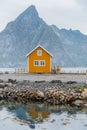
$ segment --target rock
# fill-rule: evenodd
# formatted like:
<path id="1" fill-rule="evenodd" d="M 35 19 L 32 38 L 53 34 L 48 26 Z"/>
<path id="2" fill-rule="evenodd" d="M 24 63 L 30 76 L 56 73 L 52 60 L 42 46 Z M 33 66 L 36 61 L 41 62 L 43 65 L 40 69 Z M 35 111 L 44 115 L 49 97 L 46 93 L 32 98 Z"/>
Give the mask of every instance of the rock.
<path id="1" fill-rule="evenodd" d="M 16 78 L 15 80 L 11 79 L 7 79 L 9 80 L 7 81 L 13 84 L 16 83 Z"/>
<path id="2" fill-rule="evenodd" d="M 66 125 L 70 123 L 67 122 L 63 122 L 62 125 Z"/>
<path id="3" fill-rule="evenodd" d="M 28 80 L 22 80 L 24 81 L 22 82 L 27 84 L 31 82 Z"/>
<path id="4" fill-rule="evenodd" d="M 54 119 L 49 122 L 53 123 L 57 120 Z"/>
<path id="5" fill-rule="evenodd" d="M 62 81 L 60 80 L 52 80 L 51 83 L 60 83 L 61 85 Z"/>
<path id="6" fill-rule="evenodd" d="M 68 88 L 61 88 L 57 87 L 62 85 L 58 85 L 58 83 L 63 83 L 59 80 L 52 80 L 51 82 L 41 81 L 30 82 L 29 80 L 19 81 L 16 82 L 16 80 L 9 79 L 8 82 L 4 81 L 1 83 L 0 84 L 0 98 L 1 100 L 12 101 L 17 101 L 21 102 L 26 103 L 30 101 L 35 102 L 39 102 L 43 103 L 42 102 L 56 105 L 61 104 L 72 104 L 78 106 L 87 106 L 87 102 L 86 104 L 87 98 L 87 89 L 83 89 L 85 90 L 83 91 L 78 88 L 76 89 L 77 88 L 70 89 L 70 87 Z M 67 83 L 66 85 L 68 86 Z M 71 86 L 73 85 L 68 85 Z M 70 82 L 71 84 L 71 81 Z M 52 84 L 53 83 L 55 84 Z"/>
<path id="7" fill-rule="evenodd" d="M 3 98 L 3 94 L 0 94 L 0 100 L 1 100 L 5 99 Z"/>
<path id="8" fill-rule="evenodd" d="M 81 95 L 83 98 L 87 98 L 87 89 L 84 89 L 84 90 Z"/>
<path id="9" fill-rule="evenodd" d="M 87 124 L 83 125 L 86 127 L 87 127 Z"/>
<path id="10" fill-rule="evenodd" d="M 11 87 L 12 85 L 12 83 L 10 82 L 8 83 L 6 83 L 5 86 L 7 87 Z"/>
<path id="11" fill-rule="evenodd" d="M 37 91 L 37 93 L 36 93 L 38 97 L 43 98 L 44 98 L 44 93 L 41 91 Z"/>
<path id="12" fill-rule="evenodd" d="M 79 106 L 83 106 L 84 102 L 81 100 L 75 100 L 73 103 L 74 105 Z"/>
<path id="13" fill-rule="evenodd" d="M 39 81 L 35 81 L 35 83 L 44 83 L 45 81 L 46 80 L 43 80 Z"/>
<path id="14" fill-rule="evenodd" d="M 3 94 L 2 94 L 3 92 L 3 88 L 0 88 L 0 101 L 2 98 Z"/>
<path id="15" fill-rule="evenodd" d="M 1 78 L 0 81 L 0 83 L 3 83 L 4 82 Z"/>
<path id="16" fill-rule="evenodd" d="M 84 103 L 84 106 L 87 107 L 87 103 Z"/>
<path id="17" fill-rule="evenodd" d="M 5 84 L 4 83 L 0 83 L 0 88 L 4 88 L 5 86 Z"/>
<path id="18" fill-rule="evenodd" d="M 74 81 L 68 81 L 67 84 L 76 84 L 78 82 Z"/>

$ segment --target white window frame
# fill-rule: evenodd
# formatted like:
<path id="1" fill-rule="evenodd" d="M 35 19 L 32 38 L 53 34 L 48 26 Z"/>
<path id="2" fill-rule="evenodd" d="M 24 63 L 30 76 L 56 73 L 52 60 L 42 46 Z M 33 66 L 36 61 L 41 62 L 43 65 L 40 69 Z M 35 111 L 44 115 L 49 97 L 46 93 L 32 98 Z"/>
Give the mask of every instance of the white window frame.
<path id="1" fill-rule="evenodd" d="M 45 60 L 34 60 L 34 66 L 45 66 Z M 41 64 L 42 61 L 43 64 Z M 36 64 L 36 62 L 37 62 L 37 63 Z"/>
<path id="2" fill-rule="evenodd" d="M 38 60 L 34 60 L 34 66 L 39 66 L 39 61 Z"/>
<path id="3" fill-rule="evenodd" d="M 39 60 L 39 66 L 45 66 L 45 60 Z"/>
<path id="4" fill-rule="evenodd" d="M 42 50 L 37 50 L 37 54 L 38 56 L 42 56 Z"/>

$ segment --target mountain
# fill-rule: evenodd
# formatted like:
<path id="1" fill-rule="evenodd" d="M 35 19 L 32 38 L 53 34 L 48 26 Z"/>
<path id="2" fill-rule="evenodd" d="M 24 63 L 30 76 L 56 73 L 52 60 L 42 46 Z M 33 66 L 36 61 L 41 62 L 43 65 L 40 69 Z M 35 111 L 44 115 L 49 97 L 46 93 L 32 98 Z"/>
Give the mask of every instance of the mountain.
<path id="1" fill-rule="evenodd" d="M 87 67 L 87 57 L 86 59 L 87 55 L 87 35 L 82 34 L 79 30 L 74 30 L 70 29 L 70 30 L 63 29 L 59 29 L 54 25 L 52 25 L 53 30 L 54 30 L 59 37 L 62 43 L 64 49 L 70 57 L 70 59 L 72 59 L 74 64 L 72 65 L 74 66 Z"/>
<path id="2" fill-rule="evenodd" d="M 7 24 L 6 28 L 1 32 L 0 33 L 0 67 L 27 67 L 27 61 L 26 54 L 39 44 L 40 44 L 53 54 L 53 59 L 52 61 L 53 65 L 59 65 L 65 67 L 73 67 L 77 66 L 86 67 L 87 65 L 87 58 L 86 60 L 87 52 L 87 36 L 81 33 L 80 31 L 76 30 L 72 30 L 60 29 L 54 25 L 48 25 L 44 20 L 40 18 L 36 9 L 33 5 L 28 8 L 13 21 Z"/>

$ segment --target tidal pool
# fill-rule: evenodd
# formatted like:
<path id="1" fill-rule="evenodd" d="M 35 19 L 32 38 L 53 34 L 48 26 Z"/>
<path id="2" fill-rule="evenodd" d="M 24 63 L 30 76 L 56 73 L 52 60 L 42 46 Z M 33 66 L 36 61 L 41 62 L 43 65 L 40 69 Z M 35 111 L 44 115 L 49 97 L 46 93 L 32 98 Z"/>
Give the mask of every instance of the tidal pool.
<path id="1" fill-rule="evenodd" d="M 87 108 L 78 108 L 67 106 L 48 106 L 44 104 L 28 104 L 26 105 L 15 103 L 0 102 L 0 130 L 29 130 L 33 129 L 38 130 L 87 130 Z"/>

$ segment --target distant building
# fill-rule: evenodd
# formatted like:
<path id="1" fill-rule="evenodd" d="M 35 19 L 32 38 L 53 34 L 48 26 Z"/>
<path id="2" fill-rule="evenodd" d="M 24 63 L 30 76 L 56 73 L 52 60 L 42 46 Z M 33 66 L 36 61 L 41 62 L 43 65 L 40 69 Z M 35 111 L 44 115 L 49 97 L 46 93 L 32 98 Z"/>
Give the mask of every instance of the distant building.
<path id="1" fill-rule="evenodd" d="M 28 72 L 33 73 L 47 73 L 51 72 L 51 61 L 52 57 L 51 53 L 50 53 L 44 48 L 40 45 L 37 46 L 37 47 L 32 50 L 32 51 L 27 54 L 28 69 Z"/>

